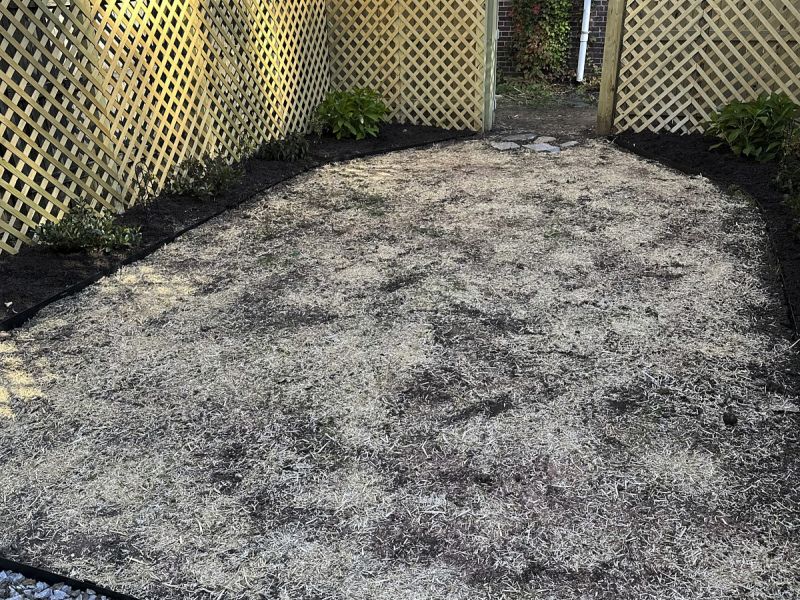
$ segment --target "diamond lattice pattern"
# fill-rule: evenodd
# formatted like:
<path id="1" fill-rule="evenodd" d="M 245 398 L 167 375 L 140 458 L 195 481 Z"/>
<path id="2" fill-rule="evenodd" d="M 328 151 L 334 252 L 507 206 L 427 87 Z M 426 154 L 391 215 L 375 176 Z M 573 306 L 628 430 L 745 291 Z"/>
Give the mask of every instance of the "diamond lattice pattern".
<path id="1" fill-rule="evenodd" d="M 330 75 L 324 0 L 140 0 L 125 2 L 46 0 L 0 1 L 0 25 L 4 33 L 0 46 L 0 138 L 4 141 L 0 156 L 0 252 L 15 252 L 42 220 L 58 220 L 71 200 L 79 198 L 119 211 L 131 203 L 136 166 L 146 167 L 161 184 L 177 161 L 207 152 L 235 155 L 241 147 L 307 127 L 313 111 L 329 88 Z"/>
<path id="2" fill-rule="evenodd" d="M 422 2 L 411 0 L 380 2 L 372 0 L 328 0 L 330 26 L 329 31 L 333 87 L 340 89 L 367 87 L 377 89 L 386 99 L 393 117 L 402 122 L 440 126 L 446 128 L 480 130 L 483 123 L 484 98 L 486 7 L 486 0 L 474 0 Z"/>
<path id="3" fill-rule="evenodd" d="M 135 173 L 147 169 L 162 186 L 174 164 L 206 153 L 236 156 L 243 148 L 294 131 L 307 130 L 313 111 L 333 84 L 338 88 L 373 87 L 386 96 L 394 117 L 404 122 L 477 130 L 483 125 L 486 0 L 439 0 L 435 2 L 344 0 L 136 0 L 118 3 L 101 0 L 0 0 L 0 140 L 0 252 L 16 252 L 43 220 L 58 220 L 73 200 L 81 197 L 95 205 L 121 211 L 134 200 Z"/>
<path id="4" fill-rule="evenodd" d="M 734 99 L 752 99 L 762 92 L 783 91 L 800 103 L 800 4 L 795 0 L 630 0 L 627 8 L 615 113 L 615 130 L 689 132 L 699 131 L 714 111 Z"/>

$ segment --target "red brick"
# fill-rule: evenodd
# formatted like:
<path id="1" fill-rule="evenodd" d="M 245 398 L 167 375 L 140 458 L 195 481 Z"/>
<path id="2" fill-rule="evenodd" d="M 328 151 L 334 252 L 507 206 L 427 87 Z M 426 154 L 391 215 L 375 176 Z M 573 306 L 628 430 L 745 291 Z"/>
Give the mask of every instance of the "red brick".
<path id="1" fill-rule="evenodd" d="M 587 53 L 587 74 L 595 70 L 600 71 L 602 64 L 607 12 L 608 8 L 608 0 L 593 0 L 592 9 L 590 15 L 590 28 L 589 45 Z M 499 0 L 499 25 L 500 33 L 498 43 L 498 72 L 505 74 L 512 74 L 516 71 L 512 34 L 513 23 L 510 12 L 512 0 Z M 575 73 L 577 65 L 583 5 L 583 0 L 573 0 L 573 9 L 570 21 L 570 44 L 568 54 L 568 70 Z"/>

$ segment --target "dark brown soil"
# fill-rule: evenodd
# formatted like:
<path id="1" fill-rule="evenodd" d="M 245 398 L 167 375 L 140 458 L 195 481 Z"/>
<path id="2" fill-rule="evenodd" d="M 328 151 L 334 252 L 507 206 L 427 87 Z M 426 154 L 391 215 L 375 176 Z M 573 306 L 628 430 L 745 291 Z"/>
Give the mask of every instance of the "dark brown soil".
<path id="1" fill-rule="evenodd" d="M 498 98 L 494 129 L 492 133 L 500 135 L 531 132 L 544 136 L 553 136 L 563 141 L 573 140 L 580 141 L 596 137 L 597 106 L 573 93 L 539 105 L 526 105 L 509 98 Z"/>
<path id="2" fill-rule="evenodd" d="M 127 251 L 104 254 L 73 253 L 61 254 L 30 246 L 23 248 L 18 255 L 0 255 L 0 330 L 8 330 L 21 324 L 50 302 L 75 292 L 124 265 L 140 259 L 182 234 L 274 185 L 321 165 L 460 138 L 469 137 L 469 133 L 431 127 L 390 124 L 383 127 L 378 137 L 360 141 L 325 138 L 312 141 L 310 156 L 304 160 L 293 162 L 250 160 L 245 165 L 245 176 L 228 192 L 210 201 L 181 197 L 160 197 L 147 209 L 136 205 L 118 220 L 125 225 L 142 227 L 142 245 Z"/>
<path id="3" fill-rule="evenodd" d="M 722 149 L 710 150 L 715 141 L 700 135 L 657 134 L 646 132 L 642 133 L 625 133 L 618 136 L 614 140 L 618 145 L 639 155 L 654 160 L 690 175 L 701 175 L 720 185 L 723 189 L 744 191 L 758 203 L 768 227 L 775 257 L 780 267 L 788 308 L 788 318 L 792 326 L 797 330 L 800 311 L 800 238 L 797 233 L 796 219 L 784 201 L 784 194 L 774 186 L 778 167 L 773 163 L 761 163 L 735 156 L 732 152 Z"/>

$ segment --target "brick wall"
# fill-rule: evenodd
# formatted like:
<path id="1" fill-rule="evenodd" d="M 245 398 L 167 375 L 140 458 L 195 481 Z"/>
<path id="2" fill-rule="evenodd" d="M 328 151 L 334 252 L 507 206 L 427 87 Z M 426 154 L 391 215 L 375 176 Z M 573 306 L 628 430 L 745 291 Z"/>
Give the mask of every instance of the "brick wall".
<path id="1" fill-rule="evenodd" d="M 598 75 L 602 66 L 608 7 L 608 0 L 593 0 L 590 16 L 589 39 L 587 53 L 586 76 L 590 77 L 595 69 Z M 580 40 L 580 31 L 582 22 L 583 6 L 583 0 L 573 0 L 573 10 L 571 22 L 569 61 L 569 71 L 574 73 L 577 68 Z"/>
<path id="2" fill-rule="evenodd" d="M 497 59 L 497 65 L 498 73 L 507 74 L 513 74 L 516 70 L 514 66 L 514 54 L 512 34 L 511 3 L 512 0 L 499 0 L 499 33 Z"/>
<path id="3" fill-rule="evenodd" d="M 587 78 L 595 71 L 599 74 L 602 65 L 604 40 L 608 7 L 608 0 L 593 0 L 590 23 L 590 31 L 586 71 Z M 512 37 L 511 0 L 499 0 L 499 28 L 500 32 L 498 44 L 498 73 L 510 75 L 515 73 L 513 41 Z M 573 9 L 570 22 L 571 27 L 568 69 L 572 73 L 576 72 L 583 7 L 583 0 L 573 0 Z"/>

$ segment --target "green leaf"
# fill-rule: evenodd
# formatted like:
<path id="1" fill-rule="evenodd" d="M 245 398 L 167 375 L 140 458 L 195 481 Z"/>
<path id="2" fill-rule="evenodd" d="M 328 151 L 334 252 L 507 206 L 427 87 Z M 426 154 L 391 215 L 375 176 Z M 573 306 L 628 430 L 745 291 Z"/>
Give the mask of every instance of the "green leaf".
<path id="1" fill-rule="evenodd" d="M 338 91 L 329 93 L 315 113 L 323 131 L 329 130 L 339 137 L 352 137 L 358 140 L 364 139 L 368 135 L 374 135 L 377 130 L 377 124 L 387 117 L 388 110 L 378 94 L 372 90 L 362 89 L 356 89 L 348 91 Z"/>
<path id="2" fill-rule="evenodd" d="M 773 160 L 779 157 L 783 150 L 793 120 L 800 110 L 800 106 L 794 103 L 783 93 L 774 94 L 762 93 L 757 99 L 749 102 L 733 101 L 710 117 L 705 129 L 706 133 L 717 137 L 737 155 L 743 155 L 760 160 Z"/>

